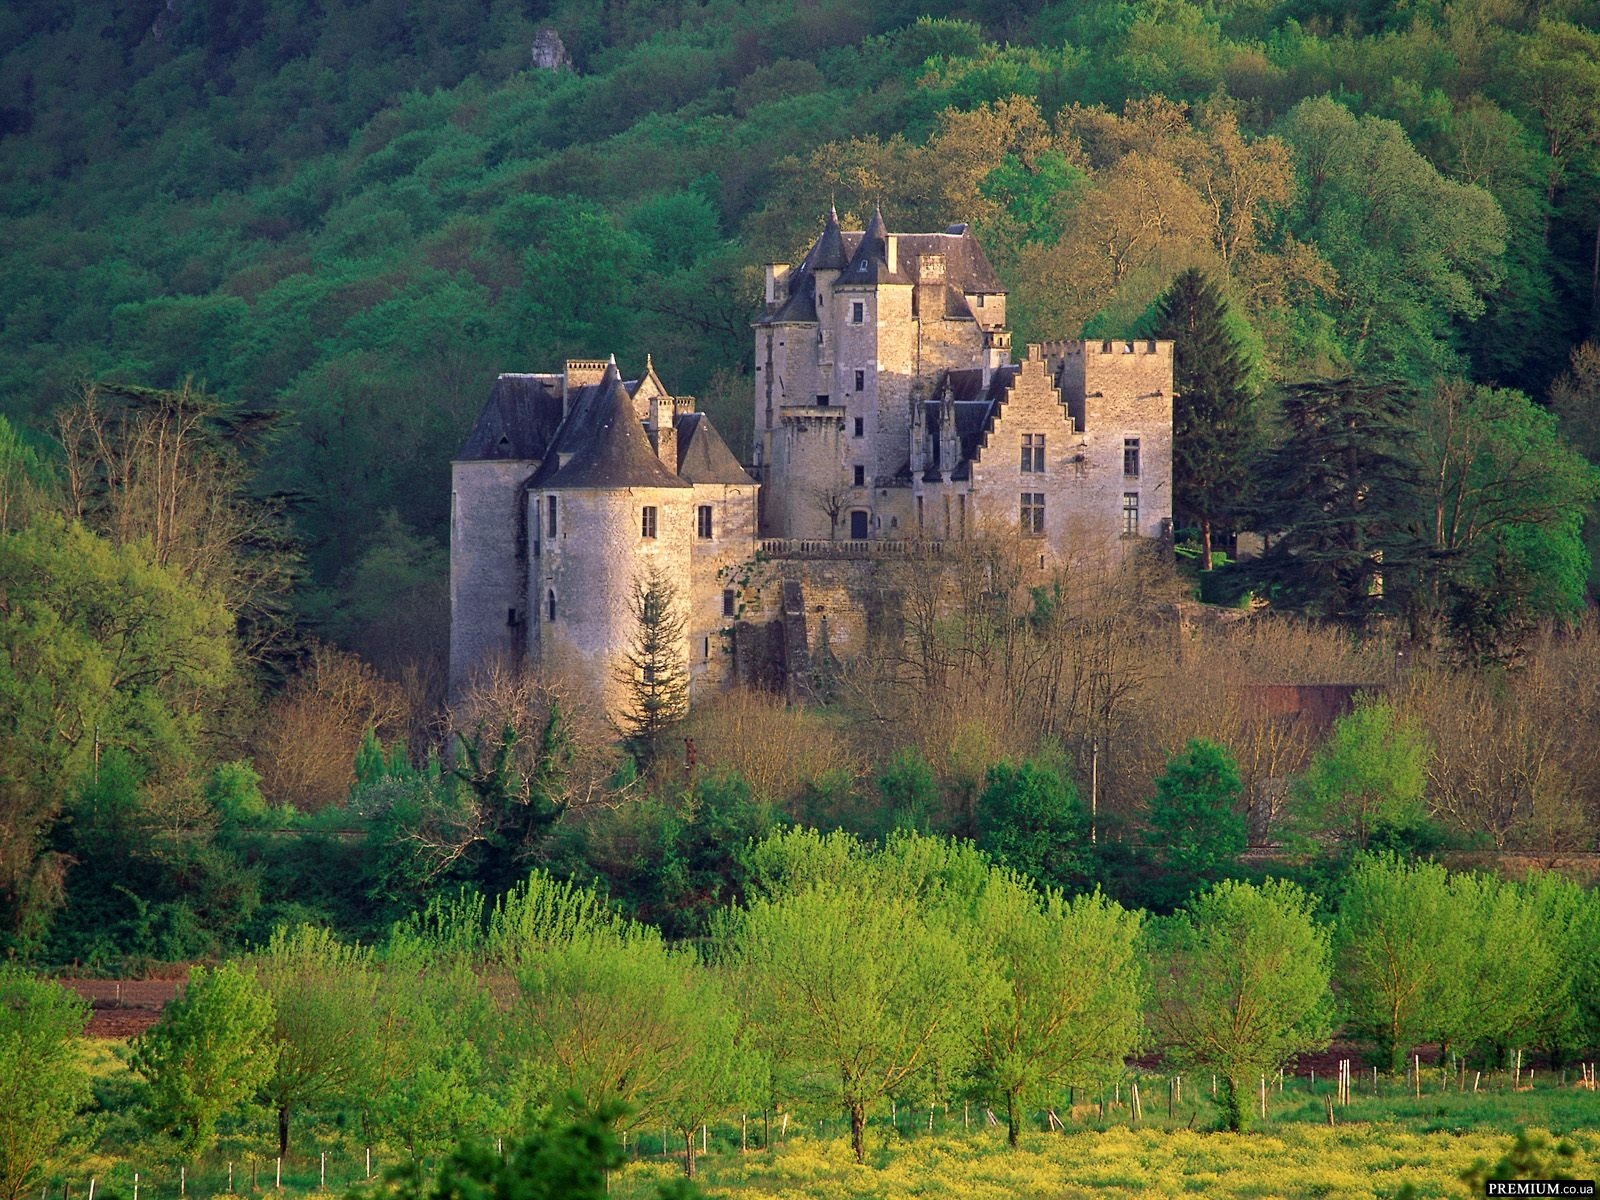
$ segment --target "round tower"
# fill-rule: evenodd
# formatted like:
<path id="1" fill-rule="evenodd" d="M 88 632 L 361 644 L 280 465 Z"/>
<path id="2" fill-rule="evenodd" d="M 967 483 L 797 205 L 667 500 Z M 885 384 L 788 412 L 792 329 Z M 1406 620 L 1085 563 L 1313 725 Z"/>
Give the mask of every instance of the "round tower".
<path id="1" fill-rule="evenodd" d="M 571 413 L 558 446 L 528 487 L 528 528 L 538 534 L 530 559 L 529 604 L 536 609 L 537 633 L 531 638 L 542 670 L 581 683 L 616 719 L 630 699 L 623 657 L 638 637 L 637 590 L 654 576 L 674 590 L 674 611 L 681 617 L 687 614 L 690 549 L 694 527 L 693 486 L 663 465 L 651 445 L 614 364 L 599 384 L 585 387 L 572 400 Z M 687 670 L 689 648 L 686 629 L 675 652 Z"/>

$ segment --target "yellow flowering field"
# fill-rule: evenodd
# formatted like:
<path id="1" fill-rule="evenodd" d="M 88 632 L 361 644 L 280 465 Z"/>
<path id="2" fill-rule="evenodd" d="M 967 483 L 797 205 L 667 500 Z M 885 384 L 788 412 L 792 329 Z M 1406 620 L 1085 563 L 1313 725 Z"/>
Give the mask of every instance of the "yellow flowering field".
<path id="1" fill-rule="evenodd" d="M 949 1196 L 973 1200 L 1071 1200 L 1075 1198 L 1146 1200 L 1189 1195 L 1222 1198 L 1320 1197 L 1354 1200 L 1394 1196 L 1408 1183 L 1419 1197 L 1463 1197 L 1480 1194 L 1461 1181 L 1460 1173 L 1478 1159 L 1497 1161 L 1511 1145 L 1512 1133 L 1483 1129 L 1416 1131 L 1401 1123 L 1381 1122 L 1340 1125 L 1289 1124 L 1241 1135 L 1151 1128 L 1026 1135 L 1016 1150 L 1006 1148 L 1003 1136 L 930 1136 L 886 1146 L 880 1138 L 864 1168 L 853 1163 L 847 1138 L 794 1138 L 771 1153 L 713 1155 L 702 1161 L 701 1185 L 713 1196 L 770 1200 L 873 1200 Z M 633 1164 L 613 1180 L 614 1197 L 642 1196 L 676 1171 L 669 1163 Z M 1579 1152 L 1564 1168 L 1570 1176 L 1594 1178 L 1600 1136 L 1579 1129 L 1563 1135 Z"/>

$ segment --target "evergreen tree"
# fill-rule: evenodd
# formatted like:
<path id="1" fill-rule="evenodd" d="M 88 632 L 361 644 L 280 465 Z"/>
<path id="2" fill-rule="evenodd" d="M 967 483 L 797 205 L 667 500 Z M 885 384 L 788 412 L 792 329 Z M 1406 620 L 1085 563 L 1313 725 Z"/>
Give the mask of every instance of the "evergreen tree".
<path id="1" fill-rule="evenodd" d="M 1201 537 L 1201 570 L 1211 571 L 1213 527 L 1237 508 L 1248 485 L 1257 430 L 1255 396 L 1249 384 L 1246 352 L 1231 328 L 1227 302 L 1205 273 L 1192 267 L 1178 275 L 1157 309 L 1156 336 L 1174 339 L 1173 484 L 1174 505 L 1183 518 L 1197 523 Z"/>
<path id="2" fill-rule="evenodd" d="M 626 691 L 627 701 L 621 716 L 622 731 L 631 751 L 647 766 L 654 762 L 662 750 L 668 731 L 687 714 L 688 702 L 688 680 L 684 662 L 685 624 L 675 585 L 653 565 L 646 574 L 633 581 L 632 606 L 636 622 L 635 632 L 617 674 Z"/>
<path id="3" fill-rule="evenodd" d="M 1163 868 L 1159 885 L 1179 901 L 1192 890 L 1213 883 L 1236 864 L 1248 841 L 1245 820 L 1237 810 L 1241 785 L 1236 762 L 1224 747 L 1205 740 L 1191 739 L 1181 754 L 1173 757 L 1156 783 L 1156 793 L 1149 806 L 1149 821 L 1158 846 L 1157 859 Z"/>
<path id="4" fill-rule="evenodd" d="M 1272 550 L 1254 569 L 1260 582 L 1280 589 L 1283 600 L 1336 618 L 1359 619 L 1379 609 L 1404 581 L 1403 570 L 1414 546 L 1415 468 L 1401 447 L 1405 438 L 1406 395 L 1397 385 L 1345 379 L 1302 383 L 1288 388 L 1281 406 L 1288 439 L 1261 464 L 1262 492 L 1257 518 L 1263 528 L 1279 534 Z"/>

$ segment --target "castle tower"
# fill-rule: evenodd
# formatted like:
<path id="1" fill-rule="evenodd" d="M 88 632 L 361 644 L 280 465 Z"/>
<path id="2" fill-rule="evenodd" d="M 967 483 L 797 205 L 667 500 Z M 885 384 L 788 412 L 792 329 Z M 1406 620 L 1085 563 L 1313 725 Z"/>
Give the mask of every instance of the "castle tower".
<path id="1" fill-rule="evenodd" d="M 831 210 L 820 235 L 798 267 L 769 266 L 767 311 L 756 323 L 755 457 L 763 486 L 762 530 L 780 537 L 835 540 L 910 536 L 915 526 L 910 462 L 915 458 L 911 397 L 916 383 L 943 370 L 982 363 L 987 369 L 1010 361 L 1003 290 L 967 226 L 957 225 L 937 234 L 890 233 L 880 210 L 862 232 L 843 231 Z"/>
<path id="2" fill-rule="evenodd" d="M 526 482 L 540 466 L 547 446 L 562 417 L 562 376 L 553 375 L 503 374 L 498 378 L 476 426 L 452 464 L 450 567 L 451 628 L 448 691 L 454 701 L 474 673 L 496 664 L 516 665 L 524 657 L 529 613 L 523 495 Z"/>
<path id="3" fill-rule="evenodd" d="M 586 683 L 614 716 L 629 700 L 627 684 L 618 676 L 622 656 L 638 632 L 633 589 L 653 568 L 674 585 L 686 630 L 679 652 L 686 670 L 690 661 L 687 629 L 694 486 L 660 461 L 614 363 L 597 384 L 581 389 L 548 457 L 528 485 L 526 521 L 534 544 L 528 567 L 528 595 L 538 614 L 532 638 L 542 670 Z"/>

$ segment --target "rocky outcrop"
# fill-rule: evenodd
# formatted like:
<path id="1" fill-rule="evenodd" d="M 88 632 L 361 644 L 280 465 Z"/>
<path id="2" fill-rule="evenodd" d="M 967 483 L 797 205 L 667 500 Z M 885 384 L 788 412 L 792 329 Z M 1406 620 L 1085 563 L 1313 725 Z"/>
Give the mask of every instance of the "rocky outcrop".
<path id="1" fill-rule="evenodd" d="M 572 70 L 573 66 L 571 58 L 557 30 L 549 27 L 538 30 L 531 51 L 531 65 L 534 70 Z"/>

